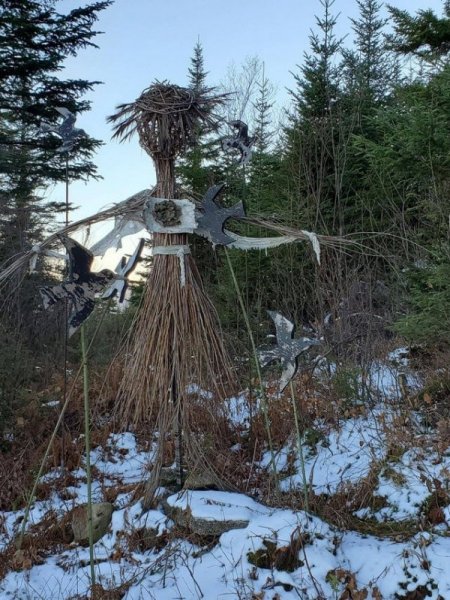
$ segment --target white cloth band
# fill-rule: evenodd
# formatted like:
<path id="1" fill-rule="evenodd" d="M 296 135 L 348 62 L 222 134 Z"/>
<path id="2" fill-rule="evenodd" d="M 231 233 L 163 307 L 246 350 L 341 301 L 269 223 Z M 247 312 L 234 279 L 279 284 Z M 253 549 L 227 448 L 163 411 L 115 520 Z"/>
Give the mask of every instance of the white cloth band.
<path id="1" fill-rule="evenodd" d="M 180 264 L 180 283 L 181 287 L 184 287 L 186 280 L 185 267 L 185 263 L 184 256 L 190 253 L 190 249 L 188 245 L 172 245 L 168 246 L 157 246 L 153 247 L 152 252 L 153 255 L 173 255 L 178 256 Z"/>
<path id="2" fill-rule="evenodd" d="M 265 250 L 277 247 L 282 245 L 300 241 L 299 237 L 286 235 L 282 236 L 262 238 L 255 238 L 239 235 L 226 229 L 223 230 L 225 234 L 233 238 L 233 241 L 226 247 L 247 250 Z M 320 244 L 319 239 L 315 233 L 304 230 L 300 230 L 308 239 L 311 242 L 318 264 L 320 264 Z"/>

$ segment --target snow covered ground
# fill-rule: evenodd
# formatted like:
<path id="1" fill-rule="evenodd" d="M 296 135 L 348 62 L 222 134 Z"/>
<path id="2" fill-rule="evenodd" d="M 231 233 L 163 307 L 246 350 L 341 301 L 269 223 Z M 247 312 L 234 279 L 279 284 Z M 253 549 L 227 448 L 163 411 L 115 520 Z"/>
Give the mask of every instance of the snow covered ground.
<path id="1" fill-rule="evenodd" d="M 346 489 L 353 489 L 372 476 L 372 499 L 366 506 L 353 511 L 353 517 L 374 527 L 373 532 L 338 526 L 300 510 L 268 506 L 244 494 L 210 490 L 187 491 L 171 495 L 156 509 L 144 512 L 140 500 L 133 497 L 133 490 L 145 477 L 153 450 L 143 450 L 132 433 L 111 434 L 106 445 L 91 452 L 91 462 L 95 466 L 94 499 L 101 502 L 115 486 L 123 490 L 114 500 L 114 510 L 109 531 L 95 546 L 96 580 L 107 590 L 120 589 L 123 595 L 101 596 L 112 600 L 122 597 L 126 600 L 216 600 L 366 599 L 450 599 L 450 540 L 448 523 L 450 519 L 450 452 L 437 454 L 427 431 L 418 436 L 417 446 L 391 451 L 387 439 L 388 424 L 395 426 L 395 413 L 390 413 L 384 400 L 392 396 L 395 380 L 378 365 L 380 402 L 362 414 L 344 420 L 314 444 L 304 444 L 306 479 L 314 495 L 331 498 Z M 0 584 L 0 598 L 19 600 L 81 599 L 89 596 L 89 549 L 71 543 L 59 546 L 20 570 L 9 569 Z M 85 471 L 81 468 L 73 472 L 74 484 L 63 489 L 57 486 L 48 499 L 34 502 L 29 527 L 39 524 L 52 510 L 60 517 L 73 507 L 86 501 Z M 167 507 L 185 512 L 190 518 L 214 522 L 235 521 L 238 526 L 214 539 L 187 534 L 175 524 Z M 286 499 L 303 488 L 299 457 L 295 458 L 286 476 L 283 471 L 295 449 L 295 443 L 276 453 Z M 23 517 L 23 510 L 0 513 L 0 552 L 16 537 Z M 382 524 L 410 523 L 410 535 L 388 535 Z M 233 419 L 245 418 L 245 397 L 233 400 Z M 42 478 L 47 483 L 57 482 L 59 473 L 53 469 Z M 270 462 L 265 455 L 261 466 Z"/>

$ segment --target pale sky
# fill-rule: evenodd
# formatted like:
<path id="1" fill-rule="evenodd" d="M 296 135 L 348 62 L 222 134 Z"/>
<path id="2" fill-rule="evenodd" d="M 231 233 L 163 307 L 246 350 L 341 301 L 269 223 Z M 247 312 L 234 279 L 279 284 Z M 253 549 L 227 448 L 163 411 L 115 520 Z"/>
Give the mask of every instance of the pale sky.
<path id="1" fill-rule="evenodd" d="M 206 71 L 209 71 L 208 83 L 213 86 L 223 80 L 230 64 L 241 65 L 247 57 L 256 56 L 264 62 L 266 75 L 277 88 L 280 105 L 286 102 L 286 87 L 292 87 L 293 79 L 291 74 L 303 60 L 303 53 L 309 49 L 308 35 L 315 24 L 314 14 L 322 15 L 319 0 L 170 0 L 116 0 L 113 5 L 101 13 L 95 29 L 105 32 L 94 40 L 100 48 L 80 51 L 77 57 L 69 60 L 62 76 L 103 81 L 88 98 L 92 101 L 92 110 L 79 116 L 77 125 L 106 144 L 95 154 L 94 161 L 104 179 L 85 183 L 77 182 L 71 185 L 70 196 L 72 202 L 81 207 L 72 213 L 71 221 L 93 214 L 105 206 L 125 199 L 135 193 L 154 184 L 154 175 L 151 160 L 139 146 L 137 138 L 123 144 L 111 140 L 111 130 L 105 118 L 113 112 L 117 104 L 132 101 L 155 79 L 166 79 L 181 86 L 187 84 L 187 73 L 194 46 L 199 38 L 203 47 Z M 348 17 L 356 17 L 356 0 L 335 0 L 332 13 L 340 15 L 336 32 L 339 37 L 351 32 Z M 391 5 L 414 12 L 421 8 L 431 8 L 441 15 L 442 2 L 438 0 L 392 0 Z M 84 4 L 83 0 L 62 0 L 57 6 L 57 10 L 64 11 Z M 53 200 L 64 200 L 64 187 L 58 185 L 45 192 Z"/>

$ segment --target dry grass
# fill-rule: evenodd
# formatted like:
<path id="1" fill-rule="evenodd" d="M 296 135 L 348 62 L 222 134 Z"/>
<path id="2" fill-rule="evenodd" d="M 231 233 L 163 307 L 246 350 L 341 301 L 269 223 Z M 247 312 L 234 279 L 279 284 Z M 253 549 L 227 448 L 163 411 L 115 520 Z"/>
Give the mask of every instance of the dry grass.
<path id="1" fill-rule="evenodd" d="M 148 423 L 158 434 L 158 449 L 151 474 L 146 503 L 150 503 L 154 491 L 158 485 L 160 470 L 167 456 L 168 450 L 176 442 L 178 465 L 186 464 L 190 469 L 202 469 L 216 460 L 228 436 L 222 402 L 234 385 L 234 374 L 230 360 L 225 349 L 216 312 L 205 292 L 195 263 L 190 255 L 184 256 L 185 284 L 180 281 L 180 258 L 172 255 L 157 255 L 145 288 L 143 302 L 126 348 L 122 379 L 117 399 L 116 413 L 122 425 Z M 138 131 L 141 144 L 154 160 L 157 176 L 156 196 L 171 199 L 177 197 L 174 172 L 174 159 L 193 143 L 200 128 L 214 128 L 215 121 L 211 111 L 223 102 L 224 96 L 213 96 L 210 91 L 197 93 L 165 82 L 155 82 L 133 103 L 122 105 L 110 120 L 115 126 L 115 136 L 125 140 Z M 158 246 L 187 245 L 187 235 L 155 234 L 153 243 Z"/>
<path id="2" fill-rule="evenodd" d="M 156 160 L 162 158 L 163 160 L 172 159 L 179 155 L 189 146 L 195 143 L 200 127 L 203 131 L 210 131 L 217 128 L 217 116 L 213 115 L 213 110 L 222 104 L 226 98 L 227 94 L 217 95 L 212 88 L 199 92 L 165 82 L 155 81 L 152 85 L 145 89 L 134 102 L 119 105 L 115 114 L 108 118 L 108 122 L 112 123 L 114 127 L 114 136 L 124 141 L 128 139 L 137 131 L 142 147 Z"/>
<path id="3" fill-rule="evenodd" d="M 152 272 L 147 282 L 143 303 L 127 349 L 117 406 L 117 414 L 124 427 L 131 423 L 150 423 L 159 436 L 158 458 L 155 465 L 162 466 L 166 449 L 174 431 L 181 430 L 186 451 L 185 462 L 192 468 L 207 455 L 214 456 L 221 445 L 229 437 L 222 403 L 234 386 L 233 368 L 223 344 L 220 328 L 215 310 L 205 293 L 197 270 L 191 256 L 186 257 L 186 284 L 182 287 L 180 283 L 180 269 L 178 256 L 155 256 Z M 155 243 L 165 242 L 165 235 Z"/>

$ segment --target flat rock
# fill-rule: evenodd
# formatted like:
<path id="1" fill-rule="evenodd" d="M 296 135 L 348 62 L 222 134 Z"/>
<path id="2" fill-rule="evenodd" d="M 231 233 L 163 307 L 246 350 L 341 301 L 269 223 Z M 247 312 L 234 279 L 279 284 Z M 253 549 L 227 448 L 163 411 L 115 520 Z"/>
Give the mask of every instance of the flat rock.
<path id="1" fill-rule="evenodd" d="M 165 509 L 168 515 L 179 525 L 188 529 L 194 533 L 204 536 L 220 536 L 223 532 L 247 527 L 251 518 L 269 513 L 269 509 L 257 503 L 250 498 L 242 494 L 210 490 L 208 491 L 187 491 L 168 497 L 165 502 Z"/>
<path id="2" fill-rule="evenodd" d="M 217 476 L 211 471 L 207 469 L 200 471 L 193 471 L 189 472 L 184 483 L 184 488 L 189 490 L 210 489 L 218 489 L 219 485 Z"/>
<path id="3" fill-rule="evenodd" d="M 113 510 L 113 504 L 106 502 L 102 503 L 92 503 L 92 517 L 93 539 L 94 543 L 101 539 L 107 532 L 111 521 Z M 74 541 L 82 545 L 89 544 L 88 522 L 87 503 L 76 507 L 72 512 L 72 519 L 71 524 L 74 536 Z"/>

